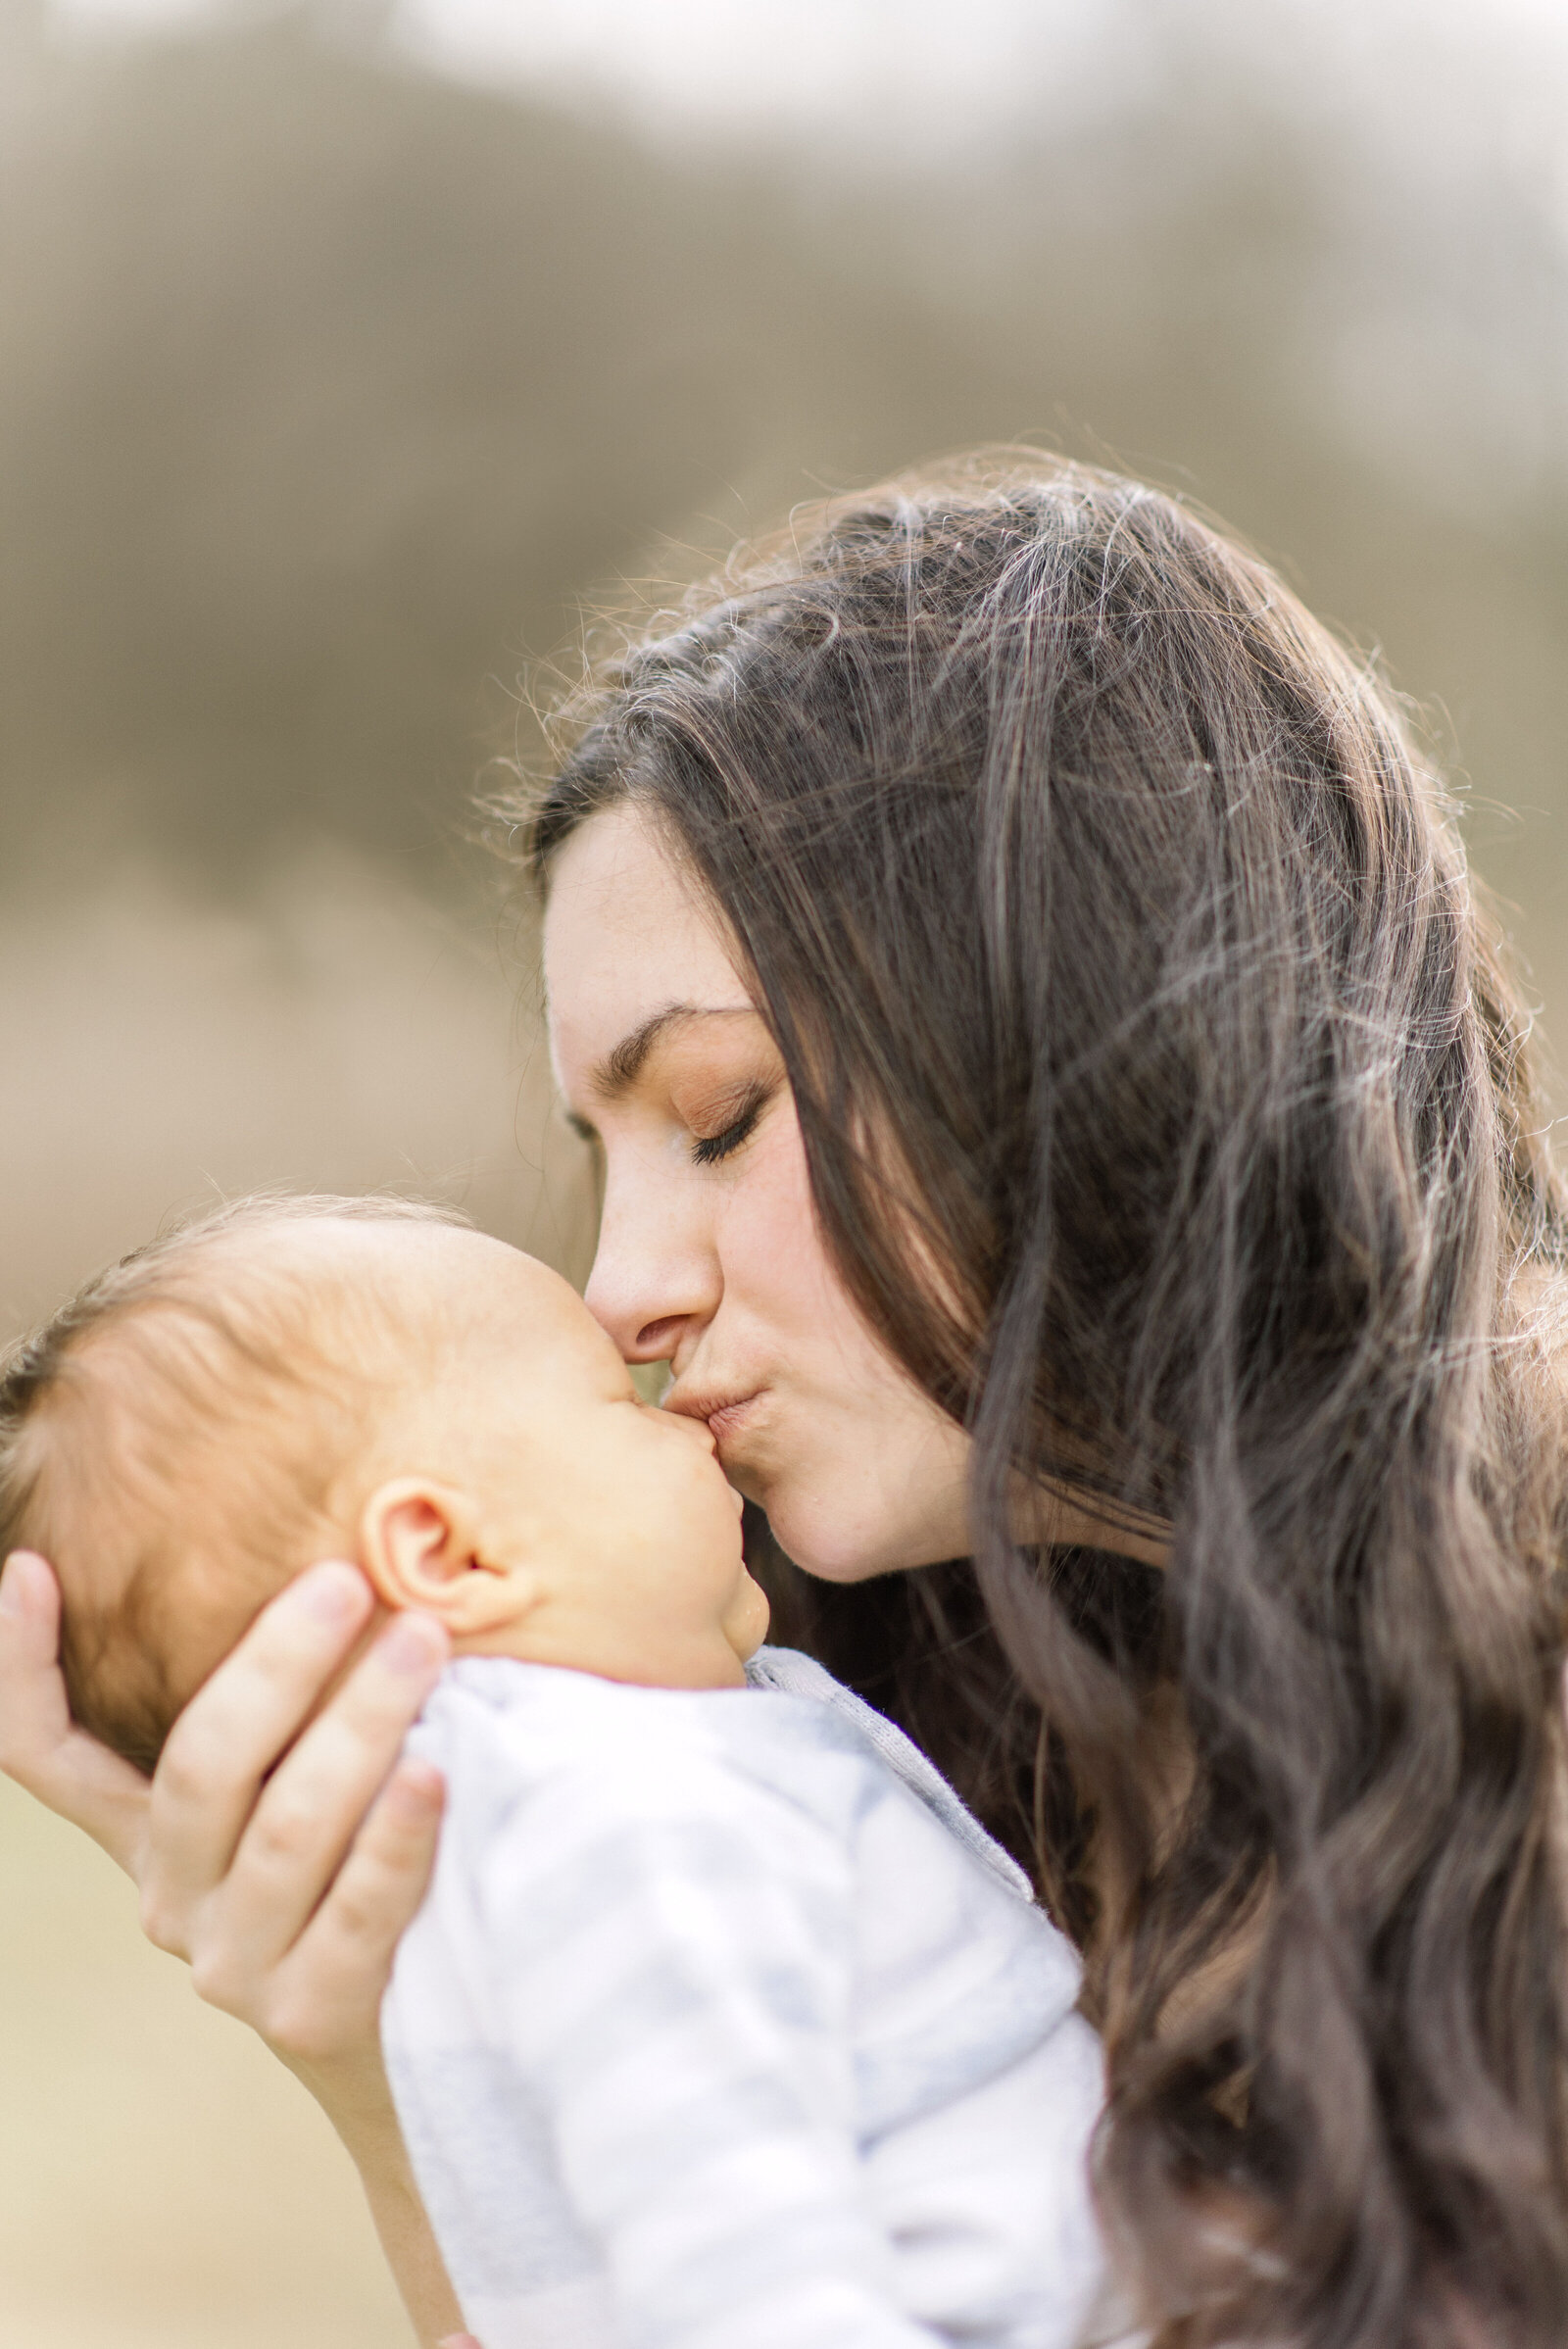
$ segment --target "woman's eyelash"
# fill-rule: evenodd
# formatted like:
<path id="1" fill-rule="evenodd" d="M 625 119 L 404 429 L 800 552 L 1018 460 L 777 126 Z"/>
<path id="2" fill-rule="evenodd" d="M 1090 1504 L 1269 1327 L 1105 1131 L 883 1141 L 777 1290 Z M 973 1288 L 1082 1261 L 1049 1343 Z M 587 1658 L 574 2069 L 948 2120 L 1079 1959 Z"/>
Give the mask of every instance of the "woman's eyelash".
<path id="1" fill-rule="evenodd" d="M 701 1165 L 712 1165 L 722 1160 L 744 1144 L 754 1129 L 768 1098 L 763 1091 L 748 1098 L 740 1112 L 728 1126 L 712 1136 L 699 1138 L 693 1143 L 692 1154 L 694 1161 Z"/>

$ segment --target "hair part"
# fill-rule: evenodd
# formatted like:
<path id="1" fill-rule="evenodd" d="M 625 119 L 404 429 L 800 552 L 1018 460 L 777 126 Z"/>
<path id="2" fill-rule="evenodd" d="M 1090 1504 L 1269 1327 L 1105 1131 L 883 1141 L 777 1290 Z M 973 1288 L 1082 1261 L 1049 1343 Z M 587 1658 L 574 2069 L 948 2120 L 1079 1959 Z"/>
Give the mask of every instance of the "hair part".
<path id="1" fill-rule="evenodd" d="M 1272 571 L 1178 501 L 1109 474 L 1016 451 L 816 509 L 600 660 L 564 712 L 557 772 L 502 808 L 536 876 L 596 812 L 630 802 L 665 830 L 721 913 L 790 1073 L 820 1225 L 851 1296 L 910 1375 L 973 1437 L 974 1561 L 814 1602 L 817 1644 L 850 1654 L 1015 1838 L 1027 1808 L 1044 1894 L 1081 1941 L 1110 2071 L 1097 2168 L 1103 2210 L 1165 2349 L 1250 2342 L 1345 2349 L 1555 2343 L 1568 2298 L 1568 1971 L 1561 1850 L 1564 1205 L 1529 1066 L 1529 1019 L 1469 878 L 1450 805 L 1387 685 L 1314 620 Z M 1041 1556 L 1014 1541 L 1007 1499 L 1019 1476 L 1089 1486 L 1110 1511 L 1172 1525 L 1163 1581 L 1104 1553 Z"/>
<path id="2" fill-rule="evenodd" d="M 225 1650 L 281 1584 L 310 1561 L 309 1544 L 330 1531 L 334 1479 L 363 1438 L 379 1363 L 393 1376 L 394 1342 L 407 1335 L 395 1299 L 290 1250 L 287 1243 L 319 1224 L 462 1226 L 464 1219 L 437 1206 L 391 1198 L 255 1194 L 181 1223 L 90 1279 L 56 1314 L 0 1360 L 0 1557 L 22 1546 L 49 1556 L 62 1585 L 61 1666 L 74 1721 L 150 1776 L 189 1689 L 172 1672 L 172 1653 L 198 1586 Z M 333 1312 L 323 1319 L 323 1271 Z"/>

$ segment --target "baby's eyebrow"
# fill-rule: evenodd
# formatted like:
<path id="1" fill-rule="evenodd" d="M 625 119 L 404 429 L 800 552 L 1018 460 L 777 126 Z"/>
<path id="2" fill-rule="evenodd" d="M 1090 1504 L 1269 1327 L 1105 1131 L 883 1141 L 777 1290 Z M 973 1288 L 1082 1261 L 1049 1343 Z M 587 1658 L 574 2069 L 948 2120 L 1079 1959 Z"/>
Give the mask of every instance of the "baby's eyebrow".
<path id="1" fill-rule="evenodd" d="M 637 1081 L 656 1044 L 671 1029 L 698 1019 L 718 1016 L 757 1016 L 751 1003 L 704 1005 L 677 1002 L 662 1006 L 620 1040 L 588 1076 L 588 1092 L 599 1101 L 612 1101 L 622 1097 Z M 573 1118 L 580 1128 L 586 1121 Z"/>

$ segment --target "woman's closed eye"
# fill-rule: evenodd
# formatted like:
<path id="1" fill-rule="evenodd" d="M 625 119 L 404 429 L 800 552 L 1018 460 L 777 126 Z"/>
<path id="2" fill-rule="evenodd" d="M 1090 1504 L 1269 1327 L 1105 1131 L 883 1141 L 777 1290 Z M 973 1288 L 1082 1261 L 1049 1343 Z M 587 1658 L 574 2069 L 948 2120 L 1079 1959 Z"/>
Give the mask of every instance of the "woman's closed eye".
<path id="1" fill-rule="evenodd" d="M 692 1148 L 692 1157 L 697 1164 L 707 1166 L 716 1164 L 737 1150 L 751 1136 L 770 1096 L 770 1088 L 755 1087 L 744 1096 L 736 1111 L 723 1126 L 711 1134 L 695 1138 Z"/>

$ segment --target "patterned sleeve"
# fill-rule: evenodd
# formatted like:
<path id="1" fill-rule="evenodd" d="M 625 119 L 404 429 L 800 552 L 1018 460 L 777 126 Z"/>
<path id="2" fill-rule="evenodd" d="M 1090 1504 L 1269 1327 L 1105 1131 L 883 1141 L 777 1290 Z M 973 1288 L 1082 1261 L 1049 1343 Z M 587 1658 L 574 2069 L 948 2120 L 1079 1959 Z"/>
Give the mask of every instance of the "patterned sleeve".
<path id="1" fill-rule="evenodd" d="M 620 1773 L 578 1767 L 540 1789 L 492 1847 L 480 1898 L 509 2051 L 550 2116 L 559 2162 L 576 2212 L 606 2258 L 626 2349 L 931 2349 L 939 2337 L 896 2308 L 888 2244 L 869 2214 L 855 2136 L 850 2020 L 855 1928 L 853 1856 L 821 1823 L 778 1792 L 708 1756 L 697 1763 L 665 1757 L 639 1786 Z"/>

